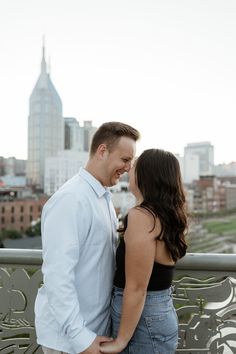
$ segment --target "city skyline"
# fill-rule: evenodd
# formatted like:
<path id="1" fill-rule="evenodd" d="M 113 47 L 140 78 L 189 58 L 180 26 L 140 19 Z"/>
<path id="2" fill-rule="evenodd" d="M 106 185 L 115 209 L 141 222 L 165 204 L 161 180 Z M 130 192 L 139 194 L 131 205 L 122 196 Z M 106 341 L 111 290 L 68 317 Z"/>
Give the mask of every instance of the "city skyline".
<path id="1" fill-rule="evenodd" d="M 95 127 L 109 120 L 119 120 L 135 126 L 141 131 L 142 137 L 137 150 L 138 155 L 144 149 L 152 147 L 163 148 L 182 155 L 186 145 L 193 142 L 210 141 L 215 149 L 215 164 L 236 162 L 235 134 L 232 128 L 236 113 L 235 99 L 236 95 L 236 49 L 234 45 L 236 38 L 236 4 L 232 1 L 177 1 L 123 1 L 118 2 L 104 0 L 81 2 L 73 0 L 52 1 L 37 0 L 33 3 L 28 0 L 12 0 L 0 4 L 0 37 L 2 49 L 0 64 L 2 71 L 0 85 L 1 103 L 0 156 L 27 159 L 27 124 L 29 112 L 29 98 L 40 72 L 42 36 L 46 34 L 46 58 L 51 57 L 51 74 L 52 80 L 62 100 L 64 117 L 75 117 L 80 123 L 91 119 Z"/>

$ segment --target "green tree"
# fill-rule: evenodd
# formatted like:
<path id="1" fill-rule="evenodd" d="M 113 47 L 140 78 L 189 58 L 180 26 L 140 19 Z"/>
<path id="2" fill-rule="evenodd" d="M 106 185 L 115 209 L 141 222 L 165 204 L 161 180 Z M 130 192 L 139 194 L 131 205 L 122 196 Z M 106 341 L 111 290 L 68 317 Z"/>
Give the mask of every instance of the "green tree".
<path id="1" fill-rule="evenodd" d="M 22 234 L 19 231 L 15 230 L 2 230 L 0 234 L 0 239 L 3 240 L 7 238 L 12 239 L 18 239 L 22 238 Z"/>
<path id="2" fill-rule="evenodd" d="M 41 235 L 41 223 L 40 221 L 38 222 L 34 225 L 29 227 L 25 232 L 26 235 L 30 237 L 39 236 Z"/>

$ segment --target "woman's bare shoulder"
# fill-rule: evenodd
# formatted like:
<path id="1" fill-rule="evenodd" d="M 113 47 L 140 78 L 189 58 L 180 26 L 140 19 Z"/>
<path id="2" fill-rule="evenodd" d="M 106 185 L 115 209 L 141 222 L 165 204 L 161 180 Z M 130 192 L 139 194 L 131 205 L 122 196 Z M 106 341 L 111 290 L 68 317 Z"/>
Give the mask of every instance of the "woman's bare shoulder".
<path id="1" fill-rule="evenodd" d="M 130 219 L 134 219 L 139 218 L 146 219 L 152 217 L 152 215 L 149 211 L 142 207 L 138 206 L 136 207 L 134 207 L 129 210 L 128 214 L 128 218 Z"/>
<path id="2" fill-rule="evenodd" d="M 146 229 L 148 229 L 149 231 L 153 228 L 154 224 L 159 224 L 159 220 L 151 212 L 144 208 L 140 207 L 135 207 L 131 209 L 130 208 L 128 215 L 128 225 L 137 228 L 141 230 Z"/>

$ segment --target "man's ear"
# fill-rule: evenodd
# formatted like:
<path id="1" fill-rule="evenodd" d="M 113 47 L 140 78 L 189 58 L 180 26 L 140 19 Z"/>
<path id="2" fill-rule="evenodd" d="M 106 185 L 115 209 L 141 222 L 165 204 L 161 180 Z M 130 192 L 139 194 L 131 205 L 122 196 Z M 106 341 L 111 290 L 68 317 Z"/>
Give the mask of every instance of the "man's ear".
<path id="1" fill-rule="evenodd" d="M 102 159 L 108 155 L 108 150 L 106 144 L 100 144 L 98 147 L 97 152 L 97 156 L 101 159 Z"/>

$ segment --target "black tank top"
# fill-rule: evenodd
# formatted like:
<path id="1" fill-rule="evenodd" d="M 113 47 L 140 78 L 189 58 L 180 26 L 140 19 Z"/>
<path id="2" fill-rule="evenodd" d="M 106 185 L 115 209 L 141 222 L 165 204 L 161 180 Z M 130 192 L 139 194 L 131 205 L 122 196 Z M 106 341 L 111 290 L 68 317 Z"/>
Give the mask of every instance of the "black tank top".
<path id="1" fill-rule="evenodd" d="M 149 282 L 147 290 L 152 291 L 164 290 L 170 287 L 173 279 L 173 275 L 175 267 L 174 265 L 165 265 L 155 262 L 154 263 L 153 268 Z M 124 289 L 125 285 L 125 245 L 124 238 L 121 236 L 119 245 L 116 252 L 116 270 L 114 280 L 114 286 Z"/>

